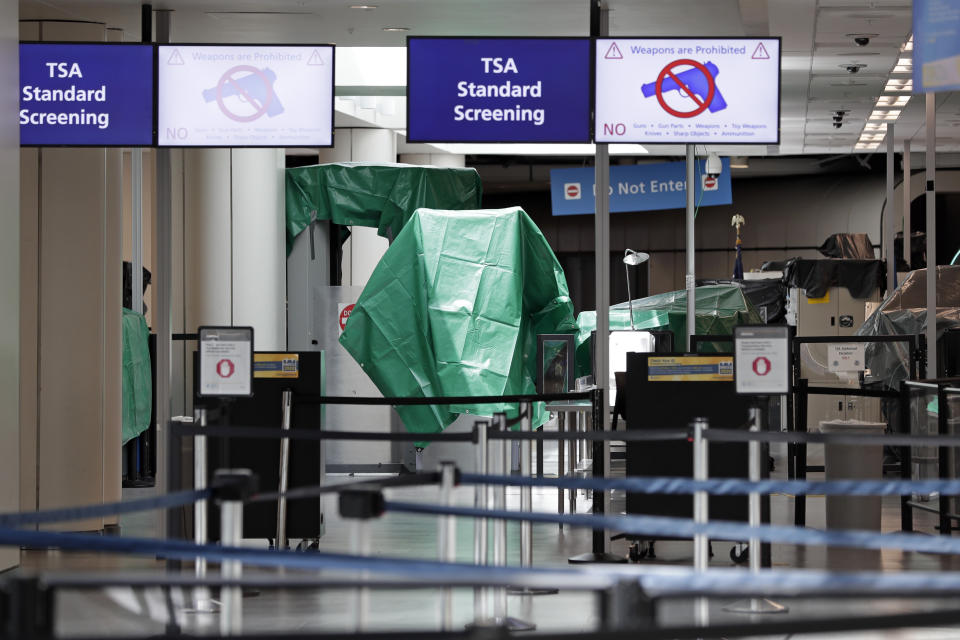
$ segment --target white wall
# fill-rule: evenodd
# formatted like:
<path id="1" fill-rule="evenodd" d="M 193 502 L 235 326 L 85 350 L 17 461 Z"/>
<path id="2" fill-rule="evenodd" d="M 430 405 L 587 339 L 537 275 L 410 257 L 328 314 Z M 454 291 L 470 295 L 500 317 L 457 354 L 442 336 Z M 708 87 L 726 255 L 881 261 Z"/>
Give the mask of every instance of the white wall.
<path id="1" fill-rule="evenodd" d="M 19 511 L 19 455 L 20 451 L 19 400 L 19 288 L 19 246 L 20 242 L 19 223 L 19 127 L 17 119 L 11 116 L 18 111 L 19 86 L 18 35 L 18 0 L 0 0 L 0 113 L 9 114 L 0 120 L 0 201 L 4 202 L 0 210 L 0 296 L 0 374 L 0 512 Z M 1 547 L 0 552 L 0 571 L 19 563 L 19 548 Z"/>

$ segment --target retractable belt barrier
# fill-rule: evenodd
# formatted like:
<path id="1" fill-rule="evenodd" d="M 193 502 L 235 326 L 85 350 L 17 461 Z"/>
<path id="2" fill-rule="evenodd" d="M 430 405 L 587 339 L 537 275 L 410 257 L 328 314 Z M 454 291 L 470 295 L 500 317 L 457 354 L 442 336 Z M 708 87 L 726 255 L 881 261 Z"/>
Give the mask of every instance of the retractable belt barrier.
<path id="1" fill-rule="evenodd" d="M 713 520 L 701 523 L 686 519 L 660 516 L 561 514 L 531 512 L 526 513 L 503 510 L 488 510 L 463 507 L 451 507 L 417 503 L 385 501 L 386 511 L 432 515 L 452 515 L 476 518 L 502 519 L 510 521 L 561 524 L 592 529 L 611 529 L 634 535 L 655 538 L 691 538 L 702 535 L 715 540 L 739 541 L 753 538 L 763 542 L 808 545 L 824 545 L 871 549 L 895 549 L 936 554 L 960 554 L 960 539 L 925 536 L 920 534 L 881 533 L 851 530 L 826 531 L 800 527 L 765 525 L 752 526 L 735 522 Z"/>
<path id="2" fill-rule="evenodd" d="M 376 433 L 353 431 L 290 430 L 271 427 L 211 427 L 201 414 L 200 426 L 173 423 L 172 430 L 177 436 L 471 442 L 478 444 L 478 466 L 484 473 L 461 474 L 448 463 L 438 472 L 386 478 L 258 492 L 248 472 L 218 473 L 214 486 L 133 501 L 19 514 L 0 514 L 0 544 L 152 556 L 169 559 L 221 562 L 224 574 L 211 580 L 203 574 L 182 583 L 194 587 L 220 586 L 233 603 L 221 613 L 221 633 L 236 632 L 240 627 L 242 564 L 266 567 L 370 573 L 364 580 L 331 582 L 359 590 L 360 603 L 366 603 L 364 590 L 372 586 L 391 587 L 411 581 L 412 576 L 429 576 L 429 580 L 412 580 L 444 589 L 443 628 L 452 629 L 451 587 L 497 588 L 493 620 L 506 622 L 505 585 L 531 590 L 549 587 L 606 592 L 631 581 L 649 593 L 691 595 L 765 594 L 790 591 L 821 595 L 832 590 L 845 593 L 960 593 L 960 574 L 851 574 L 801 571 L 752 572 L 698 569 L 597 567 L 570 569 L 533 568 L 521 545 L 521 567 L 506 567 L 505 522 L 515 521 L 528 533 L 535 524 L 558 524 L 591 529 L 601 534 L 608 529 L 649 538 L 689 538 L 703 542 L 707 539 L 910 551 L 937 554 L 960 554 L 960 539 L 907 534 L 849 530 L 829 531 L 767 524 L 713 521 L 658 516 L 533 513 L 529 497 L 530 487 L 692 495 L 703 503 L 708 495 L 812 494 L 865 496 L 923 494 L 960 495 L 960 480 L 840 480 L 820 482 L 761 480 L 751 472 L 751 480 L 735 478 L 709 479 L 704 470 L 695 479 L 663 477 L 593 478 L 529 476 L 529 465 L 520 477 L 508 475 L 506 441 L 566 440 L 619 441 L 694 440 L 694 456 L 705 454 L 707 442 L 775 442 L 960 447 L 960 436 L 854 435 L 758 431 L 759 420 L 752 416 L 751 429 L 710 429 L 702 419 L 685 428 L 589 433 L 534 433 L 530 428 L 532 401 L 592 398 L 597 407 L 597 393 L 461 398 L 376 399 L 298 396 L 296 401 L 351 404 L 520 403 L 520 431 L 511 431 L 502 412 L 490 423 L 480 421 L 470 433 Z M 358 537 L 368 541 L 367 522 L 385 513 L 440 516 L 440 561 L 369 556 L 369 546 L 359 542 L 352 554 L 292 552 L 282 548 L 267 550 L 239 546 L 243 503 L 290 500 L 336 493 L 341 495 L 341 516 L 354 520 Z M 221 546 L 186 540 L 109 537 L 22 529 L 31 525 L 201 504 L 215 498 L 229 517 L 222 517 Z M 487 566 L 484 553 L 472 564 L 456 563 L 455 524 L 457 517 L 494 522 L 494 566 Z M 384 498 L 382 491 L 435 484 L 440 490 L 440 504 L 414 503 Z M 477 486 L 475 507 L 453 506 L 452 491 L 454 484 Z M 522 511 L 507 511 L 504 487 L 521 487 Z M 495 439 L 498 475 L 487 471 L 487 446 Z M 179 579 L 167 577 L 168 586 Z M 299 583 L 308 589 L 309 579 Z"/>
<path id="3" fill-rule="evenodd" d="M 245 438 L 258 439 L 392 441 L 453 442 L 478 442 L 476 430 L 462 433 L 432 433 L 344 431 L 296 430 L 282 431 L 275 427 L 238 427 L 198 426 L 181 423 L 171 423 L 173 433 L 183 436 L 204 436 L 214 438 Z M 711 428 L 704 430 L 704 438 L 718 442 L 751 442 L 868 445 L 947 447 L 960 447 L 960 435 L 928 435 L 815 433 L 811 432 L 753 432 L 735 429 Z M 691 439 L 691 429 L 657 429 L 630 431 L 578 432 L 507 431 L 489 427 L 487 437 L 491 440 L 565 441 L 574 440 L 601 441 L 662 441 Z"/>

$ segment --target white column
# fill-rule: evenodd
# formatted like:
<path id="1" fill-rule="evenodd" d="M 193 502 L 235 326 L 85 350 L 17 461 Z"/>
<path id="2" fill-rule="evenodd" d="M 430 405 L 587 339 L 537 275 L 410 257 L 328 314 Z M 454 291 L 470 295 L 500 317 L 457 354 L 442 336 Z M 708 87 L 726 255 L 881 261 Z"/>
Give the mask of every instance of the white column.
<path id="1" fill-rule="evenodd" d="M 319 155 L 319 163 L 338 162 L 396 163 L 396 135 L 393 131 L 384 129 L 365 129 L 337 129 L 335 133 L 335 146 L 330 149 L 321 149 Z M 351 231 L 351 238 L 345 243 L 342 268 L 343 274 L 342 285 L 364 286 L 389 245 L 388 240 L 377 235 L 377 229 L 368 227 L 352 226 Z"/>
<path id="2" fill-rule="evenodd" d="M 183 274 L 182 295 L 185 332 L 194 332 L 200 325 L 220 325 L 253 326 L 256 350 L 282 350 L 286 348 L 285 299 L 286 266 L 283 193 L 284 158 L 282 149 L 193 149 L 183 151 Z"/>
<path id="3" fill-rule="evenodd" d="M 234 324 L 245 324 L 255 327 L 255 341 L 257 350 L 282 350 L 286 348 L 286 256 L 284 186 L 285 159 L 283 149 L 236 149 L 232 151 L 233 255 L 233 306 Z"/>
<path id="4" fill-rule="evenodd" d="M 20 288 L 19 177 L 19 126 L 15 118 L 5 118 L 0 123 L 0 200 L 6 204 L 0 208 L 0 226 L 4 231 L 0 236 L 0 300 L 5 301 L 0 307 L 0 512 L 14 512 L 20 509 L 20 448 L 19 403 L 20 372 L 19 353 L 20 338 L 19 329 L 20 315 L 19 292 Z M 18 0 L 0 0 L 0 113 L 12 114 L 18 110 L 19 83 L 18 40 Z M 19 548 L 0 547 L 0 571 L 19 564 Z"/>
<path id="5" fill-rule="evenodd" d="M 426 154 L 401 154 L 399 157 L 399 162 L 408 164 L 419 165 L 425 165 L 448 168 L 465 168 L 465 156 L 461 154 L 434 153 Z"/>
<path id="6" fill-rule="evenodd" d="M 122 162 L 120 149 L 90 148 L 21 149 L 20 209 L 20 326 L 20 426 L 20 508 L 29 510 L 89 504 L 120 499 L 121 447 Z M 111 41 L 118 35 L 99 23 L 69 21 L 21 21 L 21 38 L 51 41 Z M 97 530 L 118 521 L 114 517 L 93 519 L 42 528 Z"/>

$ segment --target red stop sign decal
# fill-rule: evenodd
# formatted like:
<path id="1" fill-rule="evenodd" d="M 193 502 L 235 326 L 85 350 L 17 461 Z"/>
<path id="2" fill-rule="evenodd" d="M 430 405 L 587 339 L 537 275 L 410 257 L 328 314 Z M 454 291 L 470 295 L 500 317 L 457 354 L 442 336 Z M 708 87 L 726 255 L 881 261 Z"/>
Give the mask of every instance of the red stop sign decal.
<path id="1" fill-rule="evenodd" d="M 757 358 L 753 361 L 752 368 L 755 374 L 759 376 L 765 376 L 771 371 L 771 363 L 769 359 L 761 356 Z"/>
<path id="2" fill-rule="evenodd" d="M 345 328 L 345 326 L 356 304 L 350 304 L 343 309 L 340 313 L 339 318 L 339 325 L 341 333 Z"/>
<path id="3" fill-rule="evenodd" d="M 222 378 L 228 378 L 232 376 L 235 370 L 235 367 L 232 361 L 228 359 L 222 359 L 217 363 L 216 368 L 217 374 Z"/>
<path id="4" fill-rule="evenodd" d="M 566 188 L 566 194 L 568 198 L 574 199 L 579 197 L 580 190 L 579 185 L 573 184 L 569 184 Z"/>
<path id="5" fill-rule="evenodd" d="M 717 185 L 717 179 L 711 176 L 705 176 L 703 184 L 705 190 L 712 190 L 716 189 Z"/>

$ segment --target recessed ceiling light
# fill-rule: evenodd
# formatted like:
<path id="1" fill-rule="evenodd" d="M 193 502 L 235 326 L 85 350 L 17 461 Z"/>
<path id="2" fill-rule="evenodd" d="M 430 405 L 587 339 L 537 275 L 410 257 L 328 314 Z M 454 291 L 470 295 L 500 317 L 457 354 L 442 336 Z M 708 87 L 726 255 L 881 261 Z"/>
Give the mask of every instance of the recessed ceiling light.
<path id="1" fill-rule="evenodd" d="M 364 10 L 368 11 L 378 9 L 377 5 L 359 4 L 355 5 L 350 5 L 350 9 L 360 10 Z"/>
<path id="2" fill-rule="evenodd" d="M 404 32 L 409 31 L 409 28 L 403 27 L 383 27 L 382 30 L 386 32 Z"/>

